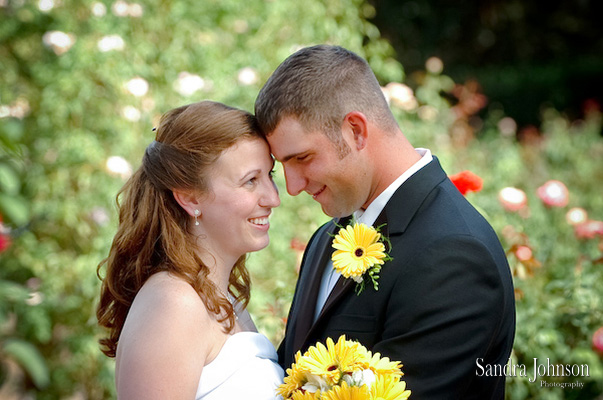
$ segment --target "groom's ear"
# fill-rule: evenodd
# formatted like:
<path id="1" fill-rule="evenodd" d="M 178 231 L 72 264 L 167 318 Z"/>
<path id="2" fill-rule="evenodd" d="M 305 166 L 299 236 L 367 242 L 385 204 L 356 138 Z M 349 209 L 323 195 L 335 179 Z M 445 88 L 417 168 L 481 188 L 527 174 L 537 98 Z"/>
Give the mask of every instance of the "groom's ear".
<path id="1" fill-rule="evenodd" d="M 362 113 L 358 111 L 350 111 L 344 118 L 342 130 L 344 132 L 350 132 L 356 148 L 357 150 L 361 150 L 365 148 L 367 144 L 368 130 L 368 122 L 366 116 Z"/>

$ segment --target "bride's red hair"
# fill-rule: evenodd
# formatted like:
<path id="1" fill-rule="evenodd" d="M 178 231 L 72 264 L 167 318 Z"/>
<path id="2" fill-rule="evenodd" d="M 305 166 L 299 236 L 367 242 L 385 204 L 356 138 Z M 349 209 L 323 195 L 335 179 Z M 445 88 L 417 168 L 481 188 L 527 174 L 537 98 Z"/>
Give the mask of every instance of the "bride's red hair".
<path id="1" fill-rule="evenodd" d="M 209 190 L 207 178 L 209 169 L 222 152 L 243 138 L 263 138 L 252 114 L 217 103 L 205 101 L 176 108 L 163 115 L 157 128 L 156 139 L 146 150 L 141 167 L 136 171 L 119 192 L 116 200 L 119 211 L 119 226 L 107 258 L 100 263 L 96 271 L 100 278 L 101 267 L 106 266 L 106 275 L 102 282 L 100 300 L 97 310 L 99 325 L 108 328 L 109 335 L 99 341 L 103 352 L 110 357 L 115 357 L 117 345 L 127 314 L 137 293 L 150 276 L 160 271 L 166 271 L 188 282 L 197 292 L 209 311 L 215 314 L 218 321 L 224 324 L 226 331 L 231 331 L 236 317 L 229 301 L 222 296 L 208 277 L 209 271 L 197 254 L 196 239 L 188 228 L 192 218 L 178 205 L 171 191 L 175 189 L 205 192 Z M 229 291 L 245 308 L 249 302 L 250 278 L 245 266 L 245 255 L 236 262 L 229 279 Z"/>

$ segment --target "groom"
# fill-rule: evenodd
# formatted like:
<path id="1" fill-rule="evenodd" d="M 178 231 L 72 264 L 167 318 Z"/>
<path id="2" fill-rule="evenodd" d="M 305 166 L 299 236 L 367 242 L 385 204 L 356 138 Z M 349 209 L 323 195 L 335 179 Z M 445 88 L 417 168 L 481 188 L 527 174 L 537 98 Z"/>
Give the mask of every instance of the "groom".
<path id="1" fill-rule="evenodd" d="M 287 324 L 285 337 L 279 349 L 280 362 L 287 368 L 293 363 L 295 353 L 329 337 L 335 340 L 342 334 L 361 343 L 371 350 L 403 364 L 404 379 L 414 399 L 504 399 L 505 377 L 482 374 L 487 365 L 501 369 L 510 356 L 515 330 L 514 290 L 505 254 L 491 226 L 465 199 L 447 177 L 436 157 L 426 149 L 414 148 L 398 127 L 373 73 L 365 60 L 342 47 L 319 45 L 298 50 L 280 65 L 262 88 L 255 103 L 255 112 L 275 157 L 284 167 L 288 193 L 295 196 L 304 191 L 320 203 L 324 213 L 334 218 L 313 235 L 305 252 Z M 392 259 L 381 267 L 378 291 L 370 285 L 358 296 L 354 289 L 356 282 L 339 275 L 332 267 L 332 234 L 337 232 L 336 224 L 347 225 L 352 215 L 360 222 L 377 227 L 383 224 L 382 232 L 392 242 L 388 251 Z"/>

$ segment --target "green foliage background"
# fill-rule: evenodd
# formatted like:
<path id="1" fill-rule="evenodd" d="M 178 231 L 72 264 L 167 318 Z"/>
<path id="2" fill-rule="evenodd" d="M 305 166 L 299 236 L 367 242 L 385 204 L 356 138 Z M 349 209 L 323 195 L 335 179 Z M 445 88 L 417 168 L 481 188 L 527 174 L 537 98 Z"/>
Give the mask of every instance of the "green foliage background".
<path id="1" fill-rule="evenodd" d="M 96 341 L 100 334 L 94 315 L 99 286 L 95 267 L 106 255 L 116 227 L 115 195 L 125 180 L 107 169 L 107 158 L 120 155 L 136 169 L 160 115 L 173 107 L 207 98 L 252 111 L 256 93 L 278 63 L 299 47 L 319 43 L 340 44 L 367 58 L 383 84 L 405 81 L 404 72 L 391 47 L 368 20 L 376 14 L 374 8 L 362 0 L 284 2 L 277 0 L 144 1 L 140 3 L 117 2 L 4 0 L 0 2 L 0 214 L 11 235 L 11 246 L 0 254 L 0 398 L 113 398 L 113 362 L 101 354 Z M 584 382 L 582 390 L 543 388 L 522 378 L 509 378 L 508 397 L 515 399 L 596 398 L 603 390 L 603 362 L 591 346 L 592 335 L 603 323 L 603 308 L 601 247 L 597 240 L 578 241 L 563 216 L 570 206 L 584 207 L 592 219 L 603 219 L 601 113 L 593 112 L 584 121 L 570 121 L 554 110 L 545 110 L 538 143 L 518 143 L 513 135 L 502 135 L 498 123 L 504 116 L 501 110 L 490 108 L 480 130 L 473 129 L 441 95 L 452 91 L 456 83 L 434 70 L 423 74 L 415 94 L 417 105 L 406 110 L 391 103 L 404 131 L 417 147 L 430 147 L 450 174 L 468 169 L 484 178 L 484 190 L 467 196 L 492 222 L 506 249 L 527 240 L 541 266 L 525 279 L 516 278 L 516 285 L 524 294 L 517 304 L 518 330 L 512 362 L 530 365 L 534 357 L 570 364 L 589 364 L 591 377 L 556 380 Z M 283 202 L 272 219 L 271 244 L 266 250 L 249 256 L 249 267 L 254 280 L 251 310 L 260 330 L 278 344 L 295 283 L 299 252 L 292 243 L 304 243 L 326 218 L 309 196 L 288 197 L 281 172 L 276 172 Z M 547 209 L 538 200 L 535 189 L 551 178 L 564 181 L 570 190 L 570 205 L 564 209 Z M 529 196 L 530 216 L 506 213 L 497 201 L 498 191 L 507 185 L 523 189 Z M 192 95 L 180 95 L 174 86 L 182 72 L 199 75 L 206 85 Z M 44 34 L 55 30 L 71 35 L 74 44 L 61 54 L 44 44 Z M 119 35 L 125 43 L 123 50 L 99 51 L 98 42 L 107 35 Z M 148 82 L 149 91 L 134 97 L 125 84 L 137 76 Z M 253 69 L 250 83 L 238 79 L 243 68 Z M 512 268 L 518 268 L 520 262 L 510 253 Z M 510 225 L 521 236 L 508 234 Z M 116 15 L 121 6 L 129 15 Z"/>

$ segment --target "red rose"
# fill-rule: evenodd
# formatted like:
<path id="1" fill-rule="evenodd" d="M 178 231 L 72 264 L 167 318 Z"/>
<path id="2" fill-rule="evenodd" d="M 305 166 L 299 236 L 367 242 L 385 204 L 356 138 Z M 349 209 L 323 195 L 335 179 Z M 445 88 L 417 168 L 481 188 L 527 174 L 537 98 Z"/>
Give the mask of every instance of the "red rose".
<path id="1" fill-rule="evenodd" d="M 483 180 L 478 176 L 470 171 L 463 171 L 454 175 L 450 176 L 452 182 L 463 195 L 470 191 L 477 192 L 481 190 L 483 186 Z"/>
<path id="2" fill-rule="evenodd" d="M 601 327 L 593 334 L 592 341 L 592 348 L 601 355 L 603 356 L 603 327 Z"/>
<path id="3" fill-rule="evenodd" d="M 290 244 L 290 248 L 294 250 L 302 252 L 304 251 L 306 247 L 306 243 L 302 242 L 302 241 L 295 237 L 291 239 Z"/>
<path id="4" fill-rule="evenodd" d="M 7 235 L 0 235 L 0 252 L 2 252 L 9 248 L 11 244 L 11 241 L 9 236 Z"/>

